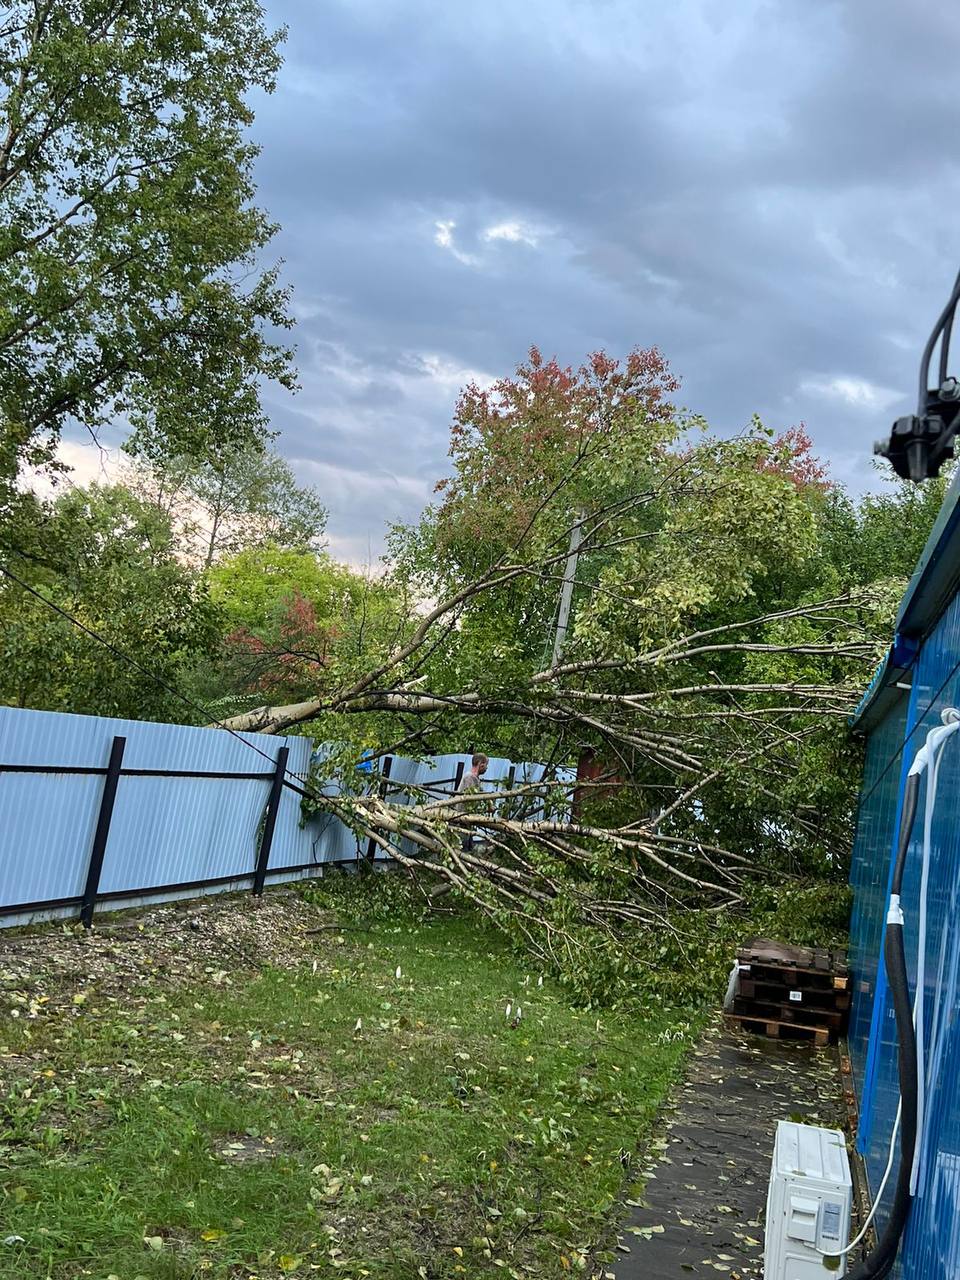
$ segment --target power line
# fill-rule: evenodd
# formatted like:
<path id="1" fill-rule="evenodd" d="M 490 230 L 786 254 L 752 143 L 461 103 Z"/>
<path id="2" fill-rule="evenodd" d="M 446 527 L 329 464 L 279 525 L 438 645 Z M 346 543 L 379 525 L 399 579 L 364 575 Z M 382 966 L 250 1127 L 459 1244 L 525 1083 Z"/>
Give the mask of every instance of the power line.
<path id="1" fill-rule="evenodd" d="M 209 722 L 215 719 L 208 710 L 142 664 L 22 579 L 6 565 L 0 563 L 0 573 L 123 661 L 128 664 L 190 708 L 199 713 Z M 230 727 L 218 723 L 216 726 L 248 747 L 275 767 L 277 761 Z"/>

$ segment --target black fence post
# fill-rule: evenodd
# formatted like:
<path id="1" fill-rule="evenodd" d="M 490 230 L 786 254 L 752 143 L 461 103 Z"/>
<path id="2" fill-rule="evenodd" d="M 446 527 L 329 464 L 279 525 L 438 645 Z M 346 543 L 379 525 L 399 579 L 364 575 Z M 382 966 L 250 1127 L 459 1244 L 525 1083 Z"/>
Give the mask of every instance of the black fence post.
<path id="1" fill-rule="evenodd" d="M 258 897 L 262 896 L 271 849 L 283 788 L 289 751 L 288 747 L 284 746 L 279 749 L 267 808 L 265 821 L 257 856 L 254 873 L 253 894 Z"/>
<path id="2" fill-rule="evenodd" d="M 384 759 L 378 791 L 380 798 L 385 798 L 389 789 L 389 781 L 392 769 L 393 757 L 388 756 Z M 368 840 L 366 855 L 366 860 L 372 864 L 375 860 L 377 843 L 371 836 Z"/>
<path id="3" fill-rule="evenodd" d="M 506 797 L 501 803 L 501 811 L 505 810 L 507 817 L 513 818 L 516 804 L 511 797 Z M 510 765 L 506 783 L 506 789 L 512 792 L 516 781 L 517 766 L 515 763 Z"/>
<path id="4" fill-rule="evenodd" d="M 81 903 L 80 922 L 86 930 L 91 927 L 111 823 L 126 741 L 126 737 L 114 736 L 104 784 L 85 886 Z"/>

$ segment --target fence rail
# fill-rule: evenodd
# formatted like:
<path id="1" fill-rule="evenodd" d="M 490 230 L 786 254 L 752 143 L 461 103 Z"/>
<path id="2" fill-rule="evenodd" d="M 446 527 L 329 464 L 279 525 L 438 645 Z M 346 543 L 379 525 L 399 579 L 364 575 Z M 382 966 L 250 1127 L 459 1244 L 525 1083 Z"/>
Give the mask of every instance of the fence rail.
<path id="1" fill-rule="evenodd" d="M 0 707 L 0 929 L 44 918 L 77 916 L 89 927 L 98 908 L 245 887 L 262 894 L 266 883 L 318 875 L 326 864 L 388 861 L 389 855 L 329 814 L 304 820 L 301 801 L 315 755 L 309 738 L 226 733 L 219 730 Z M 458 787 L 469 757 L 453 754 L 418 761 L 388 755 L 365 781 L 395 802 L 451 794 Z M 545 766 L 492 759 L 488 786 L 496 789 L 545 782 Z M 322 788 L 331 796 L 343 792 L 343 782 L 331 779 Z M 522 802 L 534 812 L 542 802 L 535 795 Z M 360 773 L 352 790 L 363 784 Z"/>

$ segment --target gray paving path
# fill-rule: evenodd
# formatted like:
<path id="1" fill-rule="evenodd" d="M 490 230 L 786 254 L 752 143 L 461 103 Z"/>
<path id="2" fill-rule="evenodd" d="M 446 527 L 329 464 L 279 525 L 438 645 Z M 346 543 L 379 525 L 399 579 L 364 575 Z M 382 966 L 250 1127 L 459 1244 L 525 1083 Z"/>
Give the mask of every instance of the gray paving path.
<path id="1" fill-rule="evenodd" d="M 612 1268 L 617 1280 L 675 1280 L 693 1275 L 734 1280 L 758 1280 L 762 1275 L 763 1216 L 776 1121 L 780 1118 L 843 1128 L 846 1116 L 836 1048 L 818 1049 L 803 1043 L 768 1040 L 717 1026 L 709 1032 L 691 1059 L 688 1074 L 666 1110 L 641 1201 L 634 1206 L 620 1236 L 619 1260 Z"/>

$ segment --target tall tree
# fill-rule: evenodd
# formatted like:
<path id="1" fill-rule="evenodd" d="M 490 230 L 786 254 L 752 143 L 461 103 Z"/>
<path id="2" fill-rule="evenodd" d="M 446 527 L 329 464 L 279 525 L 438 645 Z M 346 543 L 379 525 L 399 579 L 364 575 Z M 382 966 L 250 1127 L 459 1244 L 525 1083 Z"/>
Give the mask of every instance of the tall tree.
<path id="1" fill-rule="evenodd" d="M 533 354 L 515 375 L 485 393 L 468 387 L 457 408 L 452 441 L 453 475 L 417 527 L 397 531 L 392 544 L 395 581 L 412 603 L 394 644 L 355 672 L 331 672 L 297 703 L 263 707 L 227 721 L 234 728 L 276 731 L 309 720 L 323 736 L 349 716 L 380 716 L 382 745 L 411 738 L 436 750 L 481 746 L 492 753 L 569 764 L 587 746 L 611 764 L 621 785 L 601 803 L 570 810 L 570 788 L 549 783 L 527 790 L 528 810 L 473 812 L 426 796 L 402 807 L 378 796 L 320 799 L 418 873 L 445 880 L 526 939 L 545 963 L 577 967 L 586 951 L 620 947 L 624 931 L 673 909 L 741 907 L 756 881 L 830 872 L 849 831 L 856 755 L 846 744 L 844 723 L 880 649 L 888 598 L 846 591 L 820 537 L 830 487 L 801 432 L 777 437 L 757 423 L 736 439 L 718 439 L 669 407 L 670 374 L 657 352 L 637 352 L 623 365 L 599 353 L 575 371 Z M 581 533 L 571 627 L 559 661 L 552 656 L 556 614 L 573 525 Z M 464 849 L 460 836 L 480 830 L 481 845 Z"/>
<path id="2" fill-rule="evenodd" d="M 180 560 L 170 522 L 154 507 L 121 486 L 93 486 L 67 492 L 51 504 L 35 504 L 32 551 L 16 561 L 16 575 L 30 590 L 7 578 L 0 578 L 0 702 L 41 709 L 188 722 L 204 718 L 174 694 L 196 666 L 214 661 L 223 625 L 205 583 Z M 99 641 L 73 623 L 71 617 L 96 634 Z"/>
<path id="3" fill-rule="evenodd" d="M 258 0 L 12 0 L 0 18 L 0 454 L 8 501 L 19 466 L 50 463 L 61 428 L 70 421 L 94 434 L 107 419 L 124 414 L 138 427 L 146 447 L 192 451 L 257 438 L 265 429 L 258 388 L 264 378 L 292 384 L 288 353 L 269 335 L 290 322 L 276 272 L 257 265 L 274 228 L 253 202 L 253 147 L 244 134 L 253 116 L 247 100 L 251 89 L 271 90 L 279 64 L 278 37 L 267 32 Z"/>
<path id="4" fill-rule="evenodd" d="M 200 457 L 185 453 L 131 466 L 126 479 L 170 517 L 179 531 L 184 553 L 206 570 L 219 560 L 254 547 L 269 545 L 297 550 L 319 549 L 328 514 L 316 490 L 298 484 L 289 463 L 262 445 L 255 443 L 235 449 L 222 449 Z M 136 437 L 130 449 L 136 453 Z"/>

